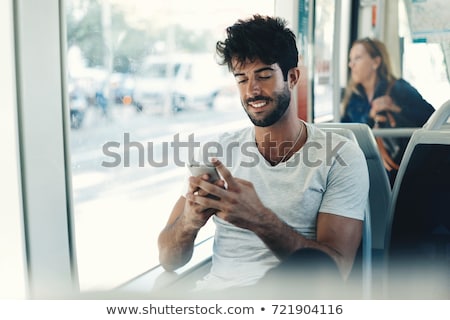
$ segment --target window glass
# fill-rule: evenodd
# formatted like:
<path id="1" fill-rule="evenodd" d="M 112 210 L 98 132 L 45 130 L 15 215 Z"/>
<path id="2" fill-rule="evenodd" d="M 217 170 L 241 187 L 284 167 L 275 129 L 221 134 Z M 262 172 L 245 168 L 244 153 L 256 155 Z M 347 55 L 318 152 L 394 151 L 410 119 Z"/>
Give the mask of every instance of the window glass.
<path id="1" fill-rule="evenodd" d="M 443 50 L 443 45 L 438 43 L 412 43 L 404 42 L 403 67 L 403 72 L 404 78 L 414 86 L 425 99 L 437 109 L 445 102 L 449 99 L 450 85 L 448 75 L 448 68 L 446 64 L 445 53 Z M 447 53 L 450 59 L 450 52 Z"/>
<path id="2" fill-rule="evenodd" d="M 448 92 L 450 92 L 450 67 L 448 62 L 450 61 L 450 32 L 448 25 L 447 10 L 441 10 L 449 3 L 443 0 L 423 1 L 415 1 L 405 0 L 399 2 L 399 35 L 403 41 L 402 72 L 403 77 L 415 87 L 420 92 L 422 96 L 436 108 L 438 108 L 449 99 Z"/>
<path id="3" fill-rule="evenodd" d="M 224 38 L 226 27 L 237 20 L 255 13 L 273 14 L 274 0 L 229 1 L 171 0 L 164 1 L 118 0 L 66 0 L 68 80 L 71 128 L 70 143 L 77 262 L 81 291 L 113 288 L 145 272 L 158 264 L 157 237 L 167 220 L 173 205 L 182 192 L 187 171 L 182 165 L 187 160 L 188 150 L 172 148 L 174 140 L 187 141 L 190 135 L 198 143 L 215 134 L 249 124 L 239 102 L 233 77 L 214 61 L 215 42 Z M 212 234 L 211 226 L 198 235 L 197 242 Z"/>
<path id="4" fill-rule="evenodd" d="M 331 74 L 331 70 L 333 62 L 332 51 L 333 47 L 334 27 L 334 17 L 335 5 L 333 1 L 321 0 L 316 0 L 315 5 L 314 47 L 313 93 L 314 99 L 314 103 L 313 107 L 314 113 L 313 117 L 315 122 L 321 122 L 333 120 L 333 86 Z"/>

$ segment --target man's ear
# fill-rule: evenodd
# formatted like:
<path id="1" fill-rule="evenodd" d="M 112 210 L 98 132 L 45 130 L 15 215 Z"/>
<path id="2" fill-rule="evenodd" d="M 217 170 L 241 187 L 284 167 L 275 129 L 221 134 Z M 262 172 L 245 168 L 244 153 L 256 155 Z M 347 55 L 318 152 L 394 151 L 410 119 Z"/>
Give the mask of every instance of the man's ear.
<path id="1" fill-rule="evenodd" d="M 291 89 L 293 89 L 298 82 L 300 78 L 300 72 L 299 68 L 296 67 L 291 69 L 288 72 L 287 78 L 289 87 Z"/>

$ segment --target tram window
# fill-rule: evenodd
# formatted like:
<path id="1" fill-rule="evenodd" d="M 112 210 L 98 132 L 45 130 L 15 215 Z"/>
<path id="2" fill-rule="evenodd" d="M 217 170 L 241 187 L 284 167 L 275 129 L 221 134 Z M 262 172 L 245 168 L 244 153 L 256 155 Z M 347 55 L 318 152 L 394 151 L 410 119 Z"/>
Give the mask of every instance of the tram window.
<path id="1" fill-rule="evenodd" d="M 413 84 L 424 97 L 427 100 L 436 108 L 438 108 L 449 99 L 448 92 L 450 92 L 450 67 L 448 64 L 450 60 L 450 33 L 448 29 L 448 25 L 447 10 L 442 10 L 446 5 L 448 8 L 448 2 L 441 0 L 427 1 L 429 2 L 407 1 L 399 1 L 399 35 L 404 40 L 402 65 L 403 75 L 405 79 Z"/>
<path id="2" fill-rule="evenodd" d="M 272 15 L 275 1 L 271 0 L 205 2 L 200 0 L 134 1 L 66 0 L 68 83 L 71 117 L 70 145 L 76 249 L 80 287 L 82 291 L 113 288 L 145 272 L 158 264 L 157 237 L 183 187 L 181 183 L 186 169 L 175 162 L 175 150 L 170 150 L 170 144 L 178 133 L 180 141 L 187 141 L 188 134 L 194 134 L 195 141 L 201 141 L 212 134 L 245 124 L 234 82 L 224 67 L 211 64 L 223 77 L 208 75 L 189 88 L 184 97 L 179 91 L 185 84 L 176 82 L 184 77 L 194 79 L 196 56 L 207 53 L 213 59 L 216 41 L 223 38 L 225 28 L 237 19 L 256 13 Z M 141 70 L 154 59 L 152 66 L 159 77 L 141 77 Z M 209 100 L 198 103 L 194 99 L 202 97 L 201 89 L 210 90 Z M 201 241 L 213 231 L 206 229 L 196 240 Z M 185 155 L 181 149 L 180 160 Z M 211 83 L 217 87 L 208 89 Z"/>
<path id="3" fill-rule="evenodd" d="M 332 74 L 333 55 L 332 51 L 333 47 L 334 29 L 334 18 L 335 4 L 333 1 L 317 0 L 315 6 L 316 10 L 316 14 L 314 30 L 315 34 L 314 39 L 314 88 L 314 122 L 321 122 L 333 120 L 333 86 L 331 74 Z"/>
<path id="4" fill-rule="evenodd" d="M 436 108 L 438 108 L 449 99 L 448 92 L 450 92 L 450 85 L 444 55 L 441 44 L 437 43 L 406 43 L 403 58 L 403 67 L 405 79 L 413 84 L 426 99 Z"/>

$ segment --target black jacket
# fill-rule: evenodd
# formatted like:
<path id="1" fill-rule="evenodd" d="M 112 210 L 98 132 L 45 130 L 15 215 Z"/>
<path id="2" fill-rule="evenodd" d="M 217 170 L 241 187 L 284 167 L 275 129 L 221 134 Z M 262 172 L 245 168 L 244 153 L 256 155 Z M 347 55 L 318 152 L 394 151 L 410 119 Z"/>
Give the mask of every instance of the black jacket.
<path id="1" fill-rule="evenodd" d="M 417 90 L 406 81 L 402 79 L 397 79 L 390 90 L 389 94 L 393 101 L 402 111 L 398 113 L 390 113 L 394 118 L 396 123 L 396 127 L 422 127 L 435 110 L 432 105 L 427 102 L 420 94 Z M 341 119 L 341 122 L 352 122 L 365 123 L 372 127 L 374 126 L 374 121 L 369 115 L 371 106 L 366 94 L 362 86 L 358 86 L 359 94 L 354 93 L 350 98 L 349 102 Z M 407 145 L 409 138 L 389 138 L 384 140 L 391 156 L 395 162 L 399 164 Z M 388 85 L 387 81 L 379 81 L 375 90 L 374 99 L 384 95 L 388 89 Z M 383 125 L 389 126 L 388 122 Z"/>

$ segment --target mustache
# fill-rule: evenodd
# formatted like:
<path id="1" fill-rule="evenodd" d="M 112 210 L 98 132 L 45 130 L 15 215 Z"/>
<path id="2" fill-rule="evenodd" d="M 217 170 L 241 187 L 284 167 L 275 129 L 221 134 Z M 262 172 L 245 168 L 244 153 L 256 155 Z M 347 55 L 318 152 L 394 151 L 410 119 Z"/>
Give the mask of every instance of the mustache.
<path id="1" fill-rule="evenodd" d="M 252 97 L 247 99 L 246 102 L 247 104 L 252 102 L 264 100 L 268 102 L 273 101 L 273 99 L 271 97 L 259 95 L 258 96 Z"/>

